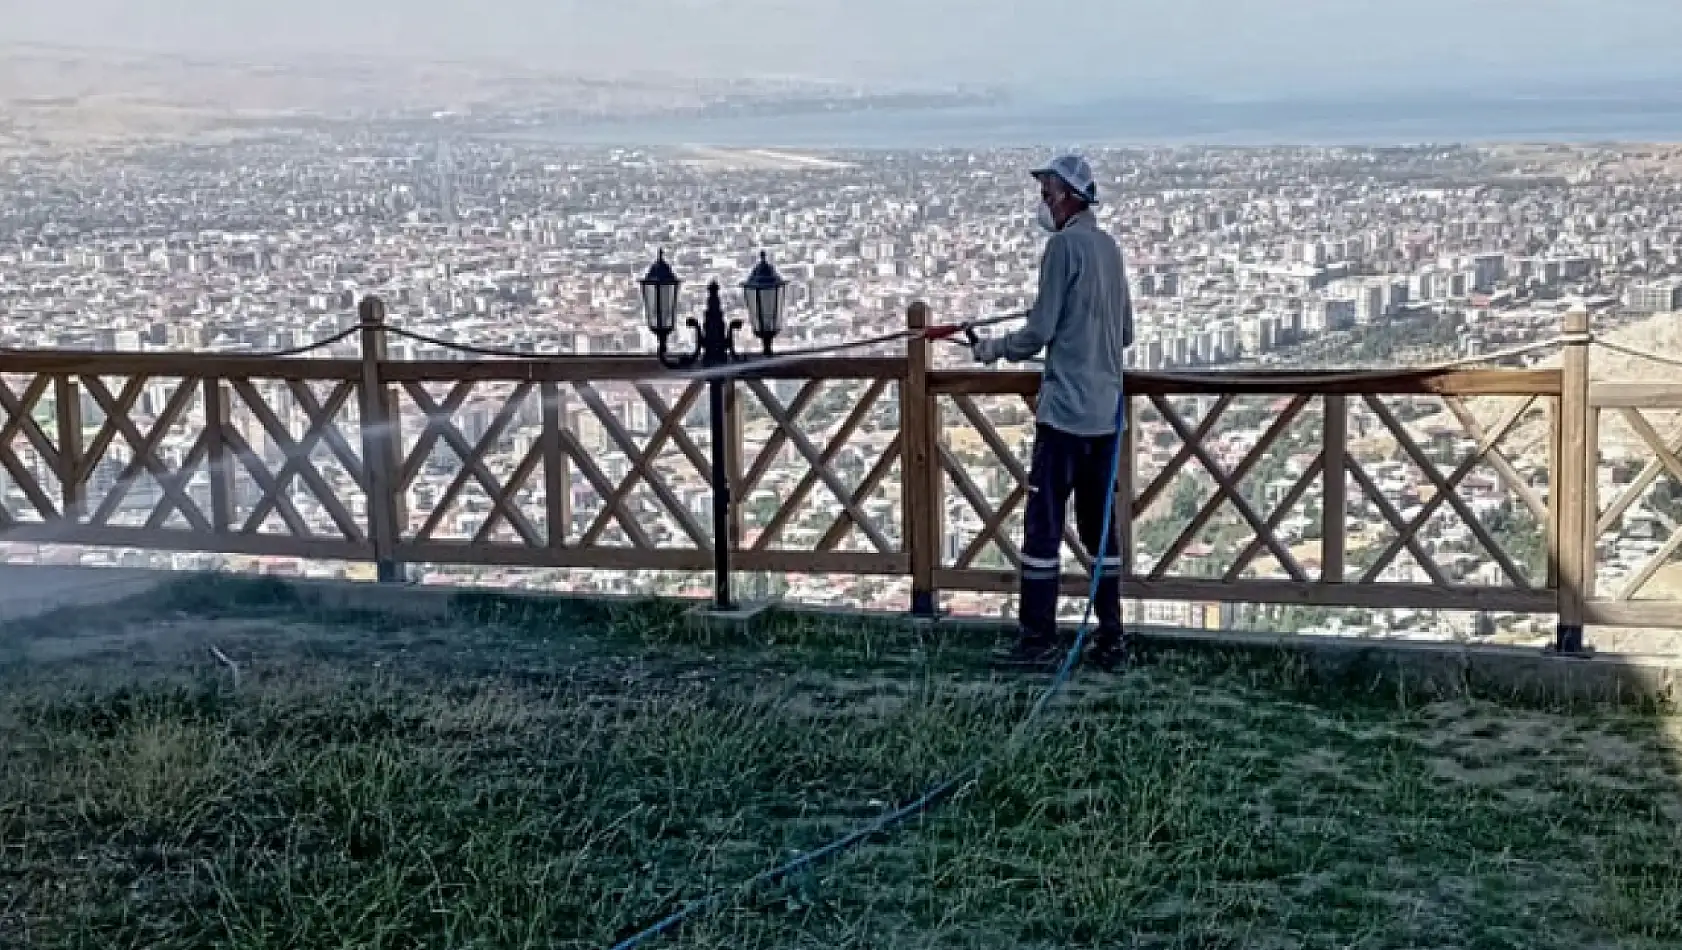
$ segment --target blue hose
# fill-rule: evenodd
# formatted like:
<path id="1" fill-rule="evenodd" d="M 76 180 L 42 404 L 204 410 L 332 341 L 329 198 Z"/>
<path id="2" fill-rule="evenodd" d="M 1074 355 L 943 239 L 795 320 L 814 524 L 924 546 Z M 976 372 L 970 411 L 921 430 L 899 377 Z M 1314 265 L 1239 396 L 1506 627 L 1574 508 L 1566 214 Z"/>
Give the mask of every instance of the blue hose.
<path id="1" fill-rule="evenodd" d="M 734 888 L 720 890 L 689 903 L 659 921 L 612 946 L 612 950 L 629 950 L 666 933 L 698 914 L 711 911 L 733 894 L 775 883 L 848 850 L 914 816 L 931 810 L 969 782 L 980 778 L 986 758 L 971 763 L 965 770 L 933 787 L 913 801 L 832 842 L 778 866 L 763 871 Z M 1104 508 L 1099 548 L 1094 558 L 1088 597 L 1076 639 L 1050 684 L 1014 732 L 1010 743 L 1019 741 L 1069 679 L 1087 638 L 1109 542 L 1115 492 L 1125 441 L 1126 394 L 1119 396 L 1116 411 L 1116 444 L 1112 455 L 1106 493 L 1112 502 Z"/>

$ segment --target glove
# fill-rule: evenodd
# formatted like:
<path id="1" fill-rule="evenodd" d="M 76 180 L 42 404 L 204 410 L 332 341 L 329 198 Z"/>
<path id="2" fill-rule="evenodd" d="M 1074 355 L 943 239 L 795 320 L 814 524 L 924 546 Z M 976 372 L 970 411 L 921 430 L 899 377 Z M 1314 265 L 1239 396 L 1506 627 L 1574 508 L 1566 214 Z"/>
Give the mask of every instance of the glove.
<path id="1" fill-rule="evenodd" d="M 1004 354 L 1004 343 L 1002 338 L 984 337 L 975 340 L 972 351 L 977 362 L 985 364 L 991 364 L 997 362 Z"/>

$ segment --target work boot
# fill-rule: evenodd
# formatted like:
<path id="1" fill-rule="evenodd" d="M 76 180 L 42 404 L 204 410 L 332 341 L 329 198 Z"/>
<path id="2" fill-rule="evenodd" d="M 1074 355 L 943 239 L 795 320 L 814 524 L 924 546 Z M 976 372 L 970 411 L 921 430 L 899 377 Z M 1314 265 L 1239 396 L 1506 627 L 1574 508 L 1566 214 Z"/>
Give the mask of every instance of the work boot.
<path id="1" fill-rule="evenodd" d="M 1042 634 L 1019 630 L 1014 641 L 1008 648 L 994 652 L 994 662 L 1000 665 L 1016 667 L 1037 667 L 1051 665 L 1062 655 L 1055 638 Z"/>
<path id="2" fill-rule="evenodd" d="M 1123 630 L 1110 630 L 1100 629 L 1087 649 L 1085 659 L 1093 666 L 1105 672 L 1114 673 L 1124 668 L 1129 661 L 1130 653 L 1128 638 Z"/>

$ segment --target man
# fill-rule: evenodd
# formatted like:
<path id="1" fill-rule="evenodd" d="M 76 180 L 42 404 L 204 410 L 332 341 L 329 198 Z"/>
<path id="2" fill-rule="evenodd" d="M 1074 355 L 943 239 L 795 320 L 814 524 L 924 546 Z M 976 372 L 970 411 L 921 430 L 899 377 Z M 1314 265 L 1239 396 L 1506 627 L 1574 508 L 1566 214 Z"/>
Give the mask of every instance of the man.
<path id="1" fill-rule="evenodd" d="M 1018 634 L 1007 659 L 1020 663 L 1043 663 L 1059 656 L 1056 619 L 1065 515 L 1071 493 L 1074 497 L 1079 538 L 1091 557 L 1097 558 L 1106 506 L 1111 505 L 1110 474 L 1119 433 L 1117 407 L 1123 384 L 1123 354 L 1133 341 L 1133 313 L 1122 254 L 1114 237 L 1099 228 L 1091 208 L 1099 203 L 1096 186 L 1088 161 L 1068 154 L 1031 173 L 1039 181 L 1041 202 L 1036 209 L 1041 226 L 1051 233 L 1042 257 L 1037 298 L 1023 328 L 998 338 L 977 338 L 973 354 L 979 362 L 1021 361 L 1046 351 L 1025 513 Z M 1099 624 L 1089 658 L 1099 667 L 1112 670 L 1127 658 L 1119 592 L 1123 558 L 1113 517 L 1094 608 Z"/>

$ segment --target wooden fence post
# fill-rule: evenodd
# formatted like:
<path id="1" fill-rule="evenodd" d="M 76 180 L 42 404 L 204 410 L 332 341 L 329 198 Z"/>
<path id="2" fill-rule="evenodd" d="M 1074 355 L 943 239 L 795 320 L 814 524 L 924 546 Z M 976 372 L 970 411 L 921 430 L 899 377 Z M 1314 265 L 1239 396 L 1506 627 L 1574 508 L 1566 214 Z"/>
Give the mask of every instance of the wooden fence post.
<path id="1" fill-rule="evenodd" d="M 206 463 L 210 482 L 211 520 L 214 532 L 220 536 L 232 532 L 234 516 L 235 479 L 233 455 L 228 451 L 226 436 L 231 424 L 228 394 L 220 380 L 208 376 L 202 381 L 208 450 Z"/>
<path id="2" fill-rule="evenodd" d="M 1321 565 L 1320 582 L 1335 584 L 1344 582 L 1346 530 L 1348 414 L 1347 397 L 1341 394 L 1326 394 L 1323 398 Z"/>
<path id="3" fill-rule="evenodd" d="M 394 403 L 382 380 L 381 363 L 387 358 L 384 328 L 386 320 L 385 306 L 378 297 L 363 298 L 359 306 L 362 371 L 360 393 L 362 449 L 367 486 L 368 530 L 373 544 L 379 582 L 397 582 L 403 580 L 403 571 L 394 551 L 402 529 L 399 476 L 397 416 Z"/>
<path id="4" fill-rule="evenodd" d="M 934 575 L 939 556 L 941 488 L 937 463 L 938 417 L 927 379 L 931 363 L 931 343 L 918 332 L 928 328 L 928 307 L 923 302 L 912 303 L 907 314 L 907 328 L 914 332 L 908 343 L 906 376 L 900 386 L 900 422 L 904 464 L 902 475 L 902 545 L 909 550 L 912 578 L 911 614 L 915 617 L 933 620 L 938 614 L 938 594 L 934 587 Z"/>
<path id="5" fill-rule="evenodd" d="M 57 428 L 58 476 L 62 501 L 61 518 L 73 524 L 80 523 L 85 505 L 85 484 L 89 473 L 83 471 L 83 458 L 84 450 L 82 432 L 81 391 L 71 376 L 66 375 L 54 379 Z"/>
<path id="6" fill-rule="evenodd" d="M 549 550 L 559 550 L 565 547 L 572 520 L 570 471 L 562 440 L 562 431 L 565 425 L 565 401 L 559 383 L 544 380 L 540 385 L 540 392 L 542 420 L 540 438 L 544 460 L 547 539 Z"/>
<path id="7" fill-rule="evenodd" d="M 1123 413 L 1123 429 L 1119 436 L 1122 441 L 1120 465 L 1118 467 L 1112 518 L 1116 519 L 1118 531 L 1117 536 L 1122 567 L 1119 575 L 1124 583 L 1134 580 L 1134 525 L 1137 494 L 1136 478 L 1137 464 L 1137 425 L 1135 396 L 1128 394 L 1125 398 Z"/>
<path id="8" fill-rule="evenodd" d="M 1555 526 L 1554 532 L 1558 570 L 1558 625 L 1552 651 L 1560 655 L 1580 655 L 1584 653 L 1584 607 L 1594 568 L 1594 526 L 1596 519 L 1591 491 L 1595 474 L 1590 467 L 1597 447 L 1589 445 L 1589 313 L 1580 303 L 1565 313 L 1562 385 L 1556 435 L 1559 444 L 1557 477 L 1549 488 Z"/>

